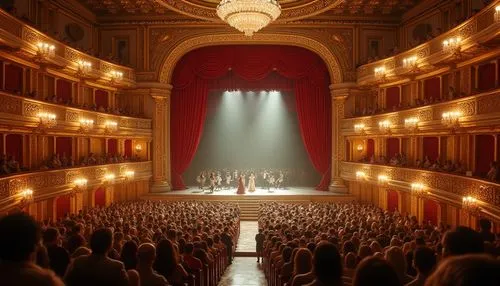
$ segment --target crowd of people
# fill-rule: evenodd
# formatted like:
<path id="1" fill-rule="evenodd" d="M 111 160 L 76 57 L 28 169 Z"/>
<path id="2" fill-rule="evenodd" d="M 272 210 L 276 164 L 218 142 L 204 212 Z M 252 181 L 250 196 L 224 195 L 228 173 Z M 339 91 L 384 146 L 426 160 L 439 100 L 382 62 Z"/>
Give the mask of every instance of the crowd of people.
<path id="1" fill-rule="evenodd" d="M 257 253 L 262 253 L 265 271 L 270 284 L 291 286 L 306 285 L 353 285 L 357 286 L 384 285 L 497 285 L 500 280 L 500 262 L 497 258 L 500 253 L 500 237 L 491 232 L 491 222 L 485 219 L 480 221 L 481 231 L 477 232 L 467 227 L 460 226 L 453 229 L 449 226 L 442 224 L 437 226 L 427 222 L 419 224 L 416 218 L 396 212 L 390 213 L 373 206 L 354 203 L 335 203 L 297 204 L 273 202 L 262 204 L 259 214 L 259 223 L 260 233 L 256 236 L 257 246 Z"/>
<path id="2" fill-rule="evenodd" d="M 239 234 L 239 209 L 235 204 L 218 202 L 188 202 L 137 201 L 115 204 L 105 208 L 93 208 L 53 221 L 35 222 L 33 218 L 23 213 L 14 213 L 0 218 L 0 269 L 1 285 L 125 285 L 195 285 L 197 275 L 207 269 L 220 276 L 227 265 L 231 262 L 233 249 Z M 225 264 L 220 266 L 217 261 L 224 260 Z"/>
<path id="3" fill-rule="evenodd" d="M 10 155 L 2 154 L 0 157 L 0 176 L 8 175 L 21 172 L 25 170 L 21 167 L 19 162 L 16 159 L 14 155 Z"/>
<path id="4" fill-rule="evenodd" d="M 224 169 L 220 170 L 216 169 L 209 169 L 201 171 L 196 178 L 196 182 L 199 188 L 214 191 L 225 189 L 239 188 L 239 184 L 242 184 L 243 186 L 251 191 L 255 191 L 257 187 L 267 189 L 284 189 L 288 186 L 290 186 L 290 178 L 289 174 L 294 171 L 287 169 L 279 169 L 263 168 L 261 169 L 247 169 L 235 170 Z"/>

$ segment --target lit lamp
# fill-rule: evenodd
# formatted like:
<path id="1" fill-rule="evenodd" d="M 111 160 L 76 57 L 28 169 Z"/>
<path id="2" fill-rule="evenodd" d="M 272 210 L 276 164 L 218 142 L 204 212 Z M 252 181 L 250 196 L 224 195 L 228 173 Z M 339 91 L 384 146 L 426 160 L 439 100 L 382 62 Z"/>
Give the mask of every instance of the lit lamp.
<path id="1" fill-rule="evenodd" d="M 467 197 L 463 197 L 462 204 L 462 208 L 468 213 L 472 215 L 478 214 L 480 210 L 479 206 L 478 205 L 477 199 L 474 199 L 476 198 L 469 196 L 465 196 Z"/>
<path id="2" fill-rule="evenodd" d="M 104 181 L 107 183 L 113 183 L 115 179 L 115 175 L 112 173 L 108 173 L 104 175 Z"/>
<path id="3" fill-rule="evenodd" d="M 361 153 L 362 152 L 364 148 L 362 144 L 358 144 L 357 147 L 357 151 Z"/>
<path id="4" fill-rule="evenodd" d="M 33 190 L 29 189 L 26 189 L 21 192 L 20 193 L 21 199 L 19 203 L 21 209 L 27 206 L 33 202 L 34 201 Z"/>
<path id="5" fill-rule="evenodd" d="M 43 129 L 47 129 L 55 127 L 57 124 L 56 115 L 52 113 L 44 112 L 40 112 L 37 116 L 40 120 L 39 127 Z"/>
<path id="6" fill-rule="evenodd" d="M 496 22 L 500 22 L 500 5 L 499 5 L 495 7 L 495 12 L 494 17 Z"/>
<path id="7" fill-rule="evenodd" d="M 376 67 L 374 70 L 374 72 L 375 78 L 379 80 L 383 80 L 385 78 L 386 74 L 386 70 L 384 66 L 380 66 L 382 67 Z"/>
<path id="8" fill-rule="evenodd" d="M 459 37 L 452 37 L 443 41 L 443 51 L 447 53 L 449 53 L 453 55 L 457 55 L 460 54 L 461 48 L 461 38 Z"/>
<path id="9" fill-rule="evenodd" d="M 359 124 L 355 124 L 354 126 L 354 129 L 355 133 L 361 134 L 364 133 L 365 125 L 366 124 L 362 124 L 363 123 Z"/>
<path id="10" fill-rule="evenodd" d="M 91 72 L 92 68 L 92 63 L 89 62 L 84 60 L 80 60 L 79 62 L 78 60 L 78 73 L 82 75 L 85 75 Z"/>
<path id="11" fill-rule="evenodd" d="M 383 133 L 389 133 L 391 128 L 391 122 L 387 120 L 383 120 L 385 121 L 380 121 L 379 124 L 379 130 Z"/>
<path id="12" fill-rule="evenodd" d="M 412 183 L 411 186 L 411 195 L 418 197 L 422 197 L 426 194 L 425 187 L 422 183 Z"/>
<path id="13" fill-rule="evenodd" d="M 378 181 L 379 185 L 387 185 L 388 181 L 389 181 L 389 177 L 386 175 L 379 175 L 378 177 Z"/>
<path id="14" fill-rule="evenodd" d="M 123 79 L 123 72 L 118 71 L 114 70 L 110 72 L 111 80 L 114 82 L 119 81 Z"/>
<path id="15" fill-rule="evenodd" d="M 71 191 L 71 195 L 73 196 L 77 194 L 77 193 L 81 193 L 87 189 L 88 181 L 86 178 L 78 178 L 74 180 L 74 187 Z"/>
<path id="16" fill-rule="evenodd" d="M 142 145 L 141 144 L 137 144 L 135 147 L 135 149 L 136 153 L 140 153 L 142 150 Z"/>
<path id="17" fill-rule="evenodd" d="M 130 170 L 129 170 L 125 172 L 125 178 L 129 180 L 132 180 L 134 178 L 135 174 L 135 172 Z"/>
<path id="18" fill-rule="evenodd" d="M 412 118 L 407 118 L 404 120 L 404 124 L 405 128 L 411 131 L 416 131 L 418 128 L 419 119 L 415 117 L 410 117 Z"/>
<path id="19" fill-rule="evenodd" d="M 51 58 L 55 56 L 55 46 L 51 44 L 44 42 L 38 42 L 36 46 L 37 46 L 37 55 L 40 59 L 45 60 Z"/>
<path id="20" fill-rule="evenodd" d="M 118 123 L 115 121 L 114 121 L 109 120 L 105 122 L 105 127 L 107 132 L 111 133 L 117 131 L 118 129 Z"/>
<path id="21" fill-rule="evenodd" d="M 451 112 L 446 112 L 442 114 L 442 123 L 446 126 L 453 129 L 457 128 L 459 125 L 459 119 L 461 115 L 461 113 L 457 111 L 449 111 Z"/>
<path id="22" fill-rule="evenodd" d="M 80 126 L 81 128 L 84 132 L 88 132 L 93 129 L 94 125 L 94 120 L 88 119 L 80 119 Z"/>
<path id="23" fill-rule="evenodd" d="M 365 173 L 361 171 L 357 171 L 356 174 L 356 180 L 360 181 L 366 179 L 366 175 Z"/>
<path id="24" fill-rule="evenodd" d="M 417 60 L 418 60 L 417 56 L 409 56 L 411 57 L 404 58 L 403 61 L 403 68 L 408 69 L 412 71 L 418 70 L 418 64 Z"/>

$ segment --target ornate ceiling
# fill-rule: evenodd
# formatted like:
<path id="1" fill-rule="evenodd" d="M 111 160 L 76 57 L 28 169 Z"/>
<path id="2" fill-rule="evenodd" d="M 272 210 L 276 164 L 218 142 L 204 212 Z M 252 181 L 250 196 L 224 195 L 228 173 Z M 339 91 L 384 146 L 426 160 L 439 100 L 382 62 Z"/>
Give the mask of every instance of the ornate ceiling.
<path id="1" fill-rule="evenodd" d="M 170 14 L 176 12 L 186 16 L 212 21 L 219 21 L 214 9 L 221 0 L 76 0 L 83 4 L 94 13 L 98 16 L 113 17 L 134 16 L 132 17 L 145 16 L 158 16 Z M 289 21 L 302 19 L 320 14 L 333 15 L 379 16 L 392 15 L 400 15 L 417 4 L 420 0 L 279 0 L 282 7 L 282 13 L 277 21 Z"/>

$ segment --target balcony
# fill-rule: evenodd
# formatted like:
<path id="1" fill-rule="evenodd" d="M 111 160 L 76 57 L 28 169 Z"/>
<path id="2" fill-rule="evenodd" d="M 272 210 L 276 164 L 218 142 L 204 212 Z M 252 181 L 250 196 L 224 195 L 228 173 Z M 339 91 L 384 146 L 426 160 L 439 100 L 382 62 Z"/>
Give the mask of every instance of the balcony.
<path id="1" fill-rule="evenodd" d="M 30 62 L 37 56 L 37 49 L 36 44 L 39 42 L 48 42 L 55 46 L 55 56 L 45 64 L 55 66 L 70 75 L 78 75 L 78 61 L 84 61 L 91 64 L 93 68 L 90 78 L 94 79 L 99 83 L 107 85 L 111 83 L 120 87 L 129 87 L 135 85 L 135 73 L 133 69 L 105 61 L 74 49 L 46 35 L 9 14 L 0 8 L 0 46 L 8 47 L 8 50 L 17 56 L 24 58 Z M 113 81 L 113 72 L 118 72 L 122 74 L 119 82 Z"/>
<path id="2" fill-rule="evenodd" d="M 37 127 L 40 121 L 37 116 L 41 112 L 49 112 L 55 114 L 57 119 L 57 126 L 53 129 L 51 129 L 51 133 L 74 133 L 73 135 L 81 133 L 80 120 L 83 118 L 94 121 L 95 126 L 92 132 L 93 135 L 101 135 L 105 134 L 105 121 L 114 121 L 118 123 L 118 130 L 115 136 L 144 137 L 150 138 L 152 135 L 152 120 L 132 117 L 114 115 L 86 110 L 54 104 L 19 96 L 16 96 L 0 91 L 0 124 L 5 125 L 12 126 L 11 129 L 31 131 Z"/>
<path id="3" fill-rule="evenodd" d="M 459 58 L 463 60 L 473 55 L 475 50 L 479 49 L 487 43 L 497 37 L 500 26 L 500 21 L 495 21 L 495 9 L 499 2 L 494 1 L 490 5 L 463 23 L 427 42 L 397 55 L 374 62 L 360 66 L 357 70 L 357 84 L 362 85 L 381 84 L 381 77 L 376 75 L 376 70 L 384 69 L 383 83 L 400 80 L 433 70 L 436 66 L 441 67 L 452 64 L 458 56 L 456 54 L 443 51 L 443 42 L 448 39 L 458 37 L 461 39 L 460 44 L 460 54 Z M 406 60 L 416 57 L 417 61 L 412 67 L 405 66 Z"/>
<path id="4" fill-rule="evenodd" d="M 103 185 L 105 174 L 112 173 L 116 176 L 113 183 L 119 183 L 128 180 L 126 172 L 131 170 L 135 172 L 133 180 L 148 180 L 152 174 L 152 161 L 146 161 L 144 162 L 137 162 L 114 164 L 103 165 L 75 168 L 53 170 L 49 171 L 27 173 L 1 178 L 0 179 L 0 211 L 10 208 L 18 202 L 21 196 L 20 192 L 28 188 L 33 190 L 35 201 L 45 199 L 66 193 L 73 188 L 74 181 L 80 177 L 85 177 L 88 181 L 88 187 Z"/>
<path id="5" fill-rule="evenodd" d="M 341 170 L 341 177 L 348 181 L 356 181 L 356 172 L 362 171 L 366 176 L 365 182 L 376 184 L 379 175 L 386 175 L 389 179 L 388 187 L 392 186 L 398 189 L 411 190 L 411 184 L 416 182 L 424 184 L 432 196 L 438 197 L 442 200 L 449 201 L 457 205 L 461 205 L 463 197 L 471 196 L 479 200 L 482 211 L 500 219 L 500 184 L 498 184 L 474 178 L 439 172 L 418 169 L 387 166 L 348 162 L 341 162 L 340 166 Z"/>
<path id="6" fill-rule="evenodd" d="M 474 127 L 474 132 L 481 132 L 482 127 L 489 132 L 493 131 L 492 126 L 497 126 L 500 119 L 500 90 L 497 89 L 492 91 L 444 102 L 426 106 L 413 108 L 395 112 L 353 118 L 343 119 L 341 124 L 342 134 L 347 136 L 356 134 L 353 126 L 360 124 L 364 124 L 364 134 L 373 135 L 380 134 L 379 129 L 379 122 L 387 120 L 391 122 L 391 130 L 393 134 L 405 133 L 405 119 L 410 118 L 417 118 L 419 122 L 418 127 L 418 131 L 419 135 L 434 134 L 441 132 L 449 132 L 448 128 L 442 124 L 442 114 L 451 111 L 459 111 L 461 115 L 459 128 Z"/>

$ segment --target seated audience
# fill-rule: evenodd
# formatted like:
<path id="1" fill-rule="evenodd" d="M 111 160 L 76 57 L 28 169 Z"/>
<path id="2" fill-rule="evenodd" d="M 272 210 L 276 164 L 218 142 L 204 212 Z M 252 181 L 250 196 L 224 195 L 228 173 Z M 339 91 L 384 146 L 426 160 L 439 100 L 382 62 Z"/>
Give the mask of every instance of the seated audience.
<path id="1" fill-rule="evenodd" d="M 137 270 L 140 276 L 141 286 L 167 286 L 168 282 L 164 276 L 160 275 L 155 271 L 153 269 L 153 264 L 155 260 L 156 256 L 156 250 L 155 246 L 151 243 L 142 243 L 139 247 L 137 251 Z"/>
<path id="2" fill-rule="evenodd" d="M 434 251 L 427 247 L 421 246 L 423 247 L 417 247 L 414 252 L 413 258 L 413 262 L 414 266 L 417 271 L 417 275 L 414 280 L 405 285 L 408 286 L 424 286 L 427 279 L 432 273 L 437 263 L 436 255 Z"/>

